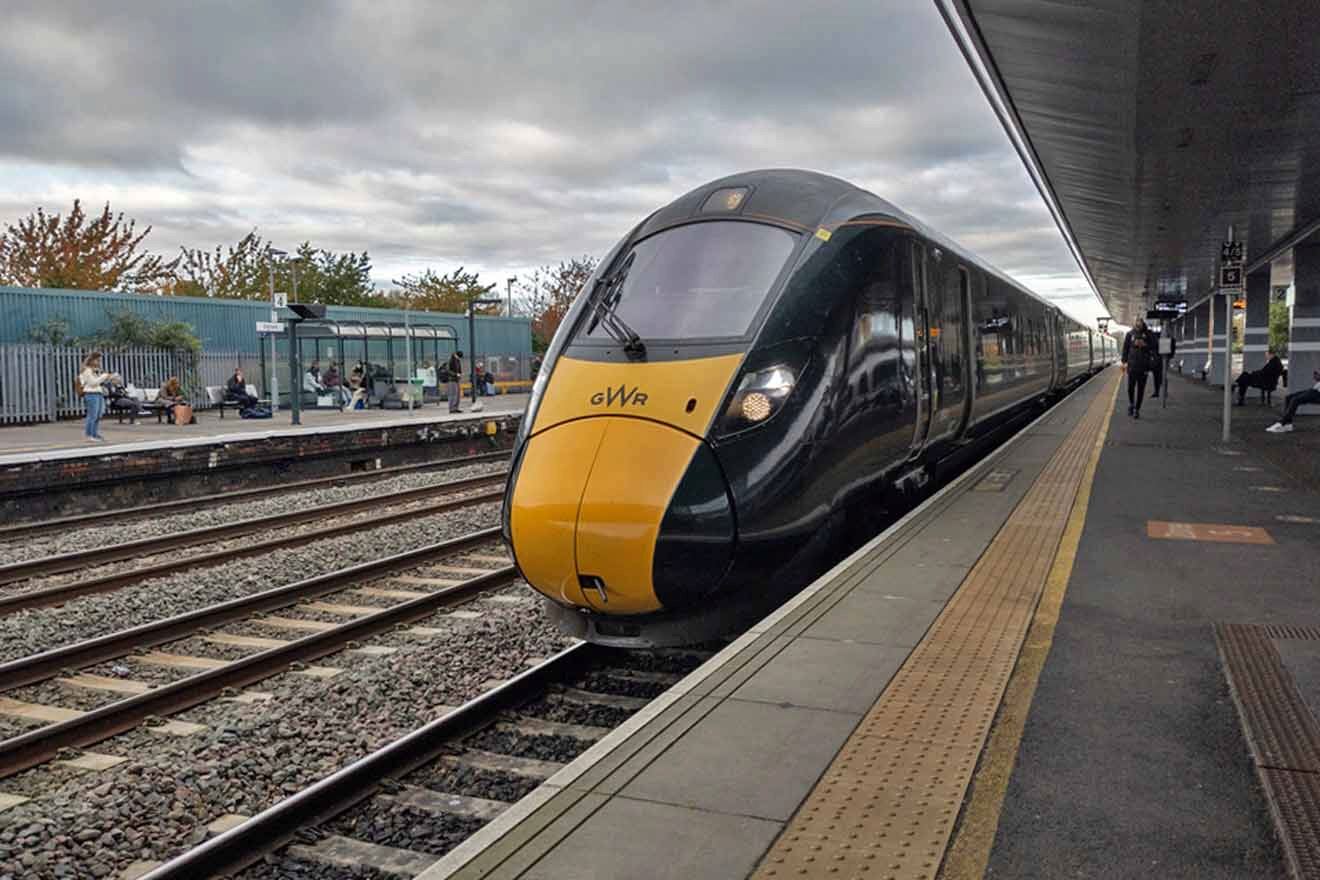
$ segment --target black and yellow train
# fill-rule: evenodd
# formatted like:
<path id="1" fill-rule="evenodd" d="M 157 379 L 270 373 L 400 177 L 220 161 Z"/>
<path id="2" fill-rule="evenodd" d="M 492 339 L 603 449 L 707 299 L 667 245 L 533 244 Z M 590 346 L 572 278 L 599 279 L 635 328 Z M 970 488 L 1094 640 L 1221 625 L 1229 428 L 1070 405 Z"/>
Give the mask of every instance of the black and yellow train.
<path id="1" fill-rule="evenodd" d="M 515 446 L 503 528 L 522 576 L 545 596 L 558 625 L 584 639 L 615 645 L 673 645 L 718 636 L 802 587 L 838 556 L 850 526 L 895 494 L 918 489 L 958 451 L 1114 360 L 1114 340 L 1079 325 L 1005 276 L 881 199 L 839 179 L 803 171 L 775 170 L 734 175 L 697 188 L 646 218 L 607 255 L 575 301 L 544 358 Z"/>

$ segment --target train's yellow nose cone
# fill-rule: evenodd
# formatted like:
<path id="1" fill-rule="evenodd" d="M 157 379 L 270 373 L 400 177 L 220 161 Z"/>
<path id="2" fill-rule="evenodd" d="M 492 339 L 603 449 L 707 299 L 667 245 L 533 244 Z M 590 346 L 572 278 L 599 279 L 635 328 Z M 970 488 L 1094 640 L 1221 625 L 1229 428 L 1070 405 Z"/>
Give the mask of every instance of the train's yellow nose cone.
<path id="1" fill-rule="evenodd" d="M 514 550 L 522 571 L 532 586 L 555 600 L 617 614 L 638 614 L 661 609 L 653 587 L 652 572 L 657 535 L 672 497 L 700 442 L 695 437 L 653 421 L 601 416 L 561 424 L 529 439 L 511 500 L 510 524 Z"/>

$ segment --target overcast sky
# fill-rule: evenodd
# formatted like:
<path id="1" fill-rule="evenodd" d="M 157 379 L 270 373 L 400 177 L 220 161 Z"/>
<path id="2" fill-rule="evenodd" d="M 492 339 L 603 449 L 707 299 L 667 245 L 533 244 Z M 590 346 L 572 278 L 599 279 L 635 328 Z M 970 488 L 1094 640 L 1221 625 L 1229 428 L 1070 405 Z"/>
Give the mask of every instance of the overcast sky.
<path id="1" fill-rule="evenodd" d="M 930 0 L 861 0 L 844 3 L 558 1 L 465 3 L 388 0 L 328 2 L 84 2 L 7 0 L 0 51 L 0 222 L 12 222 L 37 206 L 63 211 L 77 195 L 93 208 L 105 201 L 155 229 L 148 240 L 156 251 L 234 242 L 253 227 L 280 248 L 306 240 L 334 250 L 369 250 L 377 283 L 430 266 L 442 272 L 463 264 L 492 282 L 579 254 L 602 255 L 633 223 L 674 197 L 719 175 L 761 167 L 800 167 L 831 173 L 870 189 L 944 232 L 1083 319 L 1102 313 Z"/>

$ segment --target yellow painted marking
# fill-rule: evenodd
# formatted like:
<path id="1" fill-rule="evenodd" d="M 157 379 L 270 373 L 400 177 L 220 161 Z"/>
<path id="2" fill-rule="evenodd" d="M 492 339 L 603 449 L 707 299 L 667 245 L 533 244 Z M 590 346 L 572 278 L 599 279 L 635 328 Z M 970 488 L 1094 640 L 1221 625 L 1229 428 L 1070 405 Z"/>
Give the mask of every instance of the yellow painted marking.
<path id="1" fill-rule="evenodd" d="M 985 873 L 1002 811 L 1003 804 L 1038 681 L 1048 656 L 1084 529 L 1097 467 L 1110 426 L 1114 404 L 1120 385 L 1116 383 L 1110 397 L 1104 426 L 1097 437 L 1042 595 L 975 777 L 958 832 L 946 857 L 941 876 L 945 880 L 980 880 Z"/>
<path id="2" fill-rule="evenodd" d="M 74 676 L 56 679 L 58 683 L 65 686 L 89 690 L 132 695 L 145 693 L 152 689 L 148 683 L 134 680 L 88 674 L 79 674 Z"/>
<path id="3" fill-rule="evenodd" d="M 705 436 L 728 387 L 743 359 L 742 353 L 717 357 L 672 361 L 605 363 L 562 357 L 558 360 L 535 419 L 534 436 L 567 421 L 593 416 L 625 415 L 661 422 L 697 436 Z M 520 469 L 519 483 L 528 470 L 525 460 Z"/>
<path id="4" fill-rule="evenodd" d="M 868 877 L 875 865 L 879 876 L 902 880 L 933 879 L 947 848 L 959 809 L 1026 636 L 1033 612 L 1047 585 L 1067 522 L 1112 408 L 1114 378 L 1110 395 L 1099 394 L 1044 468 L 955 593 L 809 795 L 754 874 L 757 879 L 804 876 Z"/>
<path id="5" fill-rule="evenodd" d="M 30 703 L 9 698 L 0 697 L 0 714 L 8 716 L 30 720 L 56 723 L 77 718 L 84 714 L 81 711 L 46 705 Z"/>
<path id="6" fill-rule="evenodd" d="M 828 242 L 832 236 L 831 232 L 827 229 L 823 227 L 819 227 L 814 233 L 815 237 L 824 242 Z"/>

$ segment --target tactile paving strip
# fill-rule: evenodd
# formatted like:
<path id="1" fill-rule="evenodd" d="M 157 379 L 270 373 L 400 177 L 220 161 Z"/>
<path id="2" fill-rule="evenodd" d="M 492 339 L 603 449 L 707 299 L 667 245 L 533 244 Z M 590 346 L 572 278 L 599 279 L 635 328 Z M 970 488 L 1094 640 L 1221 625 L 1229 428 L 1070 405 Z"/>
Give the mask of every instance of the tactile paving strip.
<path id="1" fill-rule="evenodd" d="M 1260 766 L 1320 773 L 1320 729 L 1273 645 L 1261 627 L 1238 624 L 1216 624 L 1215 631 L 1225 670 L 1237 704 L 1253 757 Z"/>
<path id="2" fill-rule="evenodd" d="M 934 880 L 963 799 L 1039 599 L 1083 475 L 1110 411 L 1111 388 L 1105 387 L 1051 459 L 948 604 L 846 744 L 758 868 L 755 878 L 828 877 Z"/>
<path id="3" fill-rule="evenodd" d="M 1320 878 L 1320 724 L 1310 711 L 1270 639 L 1316 638 L 1316 628 L 1281 625 L 1260 626 L 1235 624 L 1217 624 L 1215 632 L 1224 670 L 1288 863 L 1293 878 Z"/>

